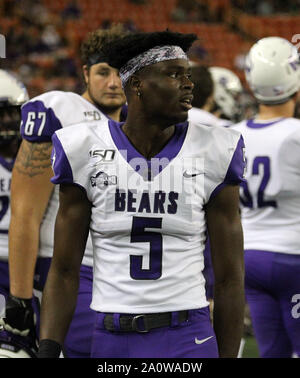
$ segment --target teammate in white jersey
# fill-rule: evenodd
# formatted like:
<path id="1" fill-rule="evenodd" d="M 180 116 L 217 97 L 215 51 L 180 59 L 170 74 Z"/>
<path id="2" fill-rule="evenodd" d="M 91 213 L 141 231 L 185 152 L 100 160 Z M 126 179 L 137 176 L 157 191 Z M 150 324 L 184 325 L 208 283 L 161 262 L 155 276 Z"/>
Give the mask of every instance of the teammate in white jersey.
<path id="1" fill-rule="evenodd" d="M 240 104 L 239 98 L 243 91 L 243 88 L 239 78 L 235 73 L 228 69 L 223 67 L 211 66 L 209 70 L 212 76 L 214 83 L 214 95 L 215 105 L 214 114 L 219 118 L 218 124 L 224 127 L 228 127 L 242 119 L 242 108 Z"/>
<path id="2" fill-rule="evenodd" d="M 122 110 L 126 100 L 117 70 L 109 66 L 101 50 L 102 43 L 107 42 L 124 32 L 120 26 L 115 26 L 109 30 L 99 30 L 90 34 L 82 46 L 83 73 L 87 87 L 85 92 L 81 95 L 69 92 L 52 91 L 33 98 L 22 107 L 22 119 L 21 132 L 23 139 L 15 164 L 12 177 L 12 214 L 9 237 L 10 241 L 9 248 L 10 287 L 12 298 L 28 299 L 28 310 L 32 316 L 30 300 L 34 288 L 41 291 L 45 283 L 53 251 L 54 226 L 58 205 L 58 191 L 54 190 L 50 180 L 52 173 L 50 157 L 52 148 L 51 137 L 56 130 L 84 121 L 91 121 L 110 118 L 119 121 L 122 116 Z M 65 355 L 69 357 L 85 357 L 89 356 L 94 313 L 89 309 L 92 287 L 92 246 L 89 240 L 80 273 L 80 283 L 78 299 L 76 310 L 65 344 Z M 23 313 L 24 317 L 19 318 L 20 308 L 15 300 L 15 311 L 10 311 L 6 319 L 6 328 L 13 327 L 18 333 L 31 327 L 25 317 L 25 307 Z"/>
<path id="3" fill-rule="evenodd" d="M 245 263 L 246 274 L 245 281 L 247 301 L 249 305 L 254 329 L 258 344 L 260 356 L 268 358 L 291 357 L 293 352 L 300 356 L 300 344 L 299 299 L 300 277 L 300 146 L 300 121 L 293 117 L 300 81 L 300 69 L 297 49 L 287 40 L 277 37 L 268 37 L 260 40 L 251 48 L 246 61 L 246 77 L 255 97 L 259 103 L 259 111 L 256 118 L 237 124 L 234 128 L 242 133 L 245 141 L 247 166 L 246 182 L 242 184 L 241 197 L 242 221 L 244 231 Z"/>
<path id="4" fill-rule="evenodd" d="M 10 312 L 9 304 L 9 279 L 8 256 L 8 233 L 10 218 L 10 197 L 11 175 L 15 159 L 21 139 L 19 130 L 21 105 L 28 100 L 27 90 L 19 80 L 6 71 L 0 69 L 0 301 L 0 324 L 2 325 L 3 321 L 2 317 L 5 316 L 5 304 L 8 301 L 6 312 Z M 19 338 L 11 333 L 4 330 L 0 326 L 0 358 L 5 357 L 27 357 L 36 353 L 37 347 L 34 342 L 35 334 L 25 338 L 23 337 Z M 33 307 L 37 303 L 34 300 Z"/>
<path id="5" fill-rule="evenodd" d="M 223 84 L 225 79 L 226 85 L 232 89 L 227 91 L 222 87 L 221 92 L 224 96 L 221 101 L 220 90 L 219 86 L 222 84 L 216 83 L 216 75 L 214 75 L 215 81 L 211 72 L 212 69 L 192 62 L 191 73 L 191 80 L 194 84 L 193 93 L 194 98 L 192 102 L 193 108 L 188 113 L 188 119 L 191 121 L 201 123 L 208 126 L 226 126 L 223 121 L 211 112 L 215 107 L 215 102 L 217 98 L 231 117 L 238 108 L 238 107 L 235 103 L 236 98 L 231 90 L 239 88 L 236 76 L 229 71 L 220 67 L 213 67 L 215 72 L 221 73 L 225 74 L 222 81 L 219 74 L 219 78 Z M 209 301 L 211 311 L 213 308 L 213 290 L 214 278 L 210 249 L 209 238 L 207 238 L 204 253 L 204 268 L 203 273 L 206 283 L 206 296 Z M 244 337 L 241 342 L 241 347 L 239 351 L 239 357 L 242 356 L 243 350 L 243 346 L 245 343 Z M 244 329 L 250 330 L 249 324 L 249 319 L 244 319 L 248 321 L 248 325 Z M 215 95 L 215 91 L 217 91 L 217 96 Z M 225 78 L 229 78 L 226 82 Z M 234 94 L 237 94 L 237 89 Z"/>
<path id="6" fill-rule="evenodd" d="M 239 184 L 242 179 L 244 164 L 242 153 L 243 141 L 239 133 L 219 127 L 209 127 L 186 121 L 191 106 L 193 85 L 190 79 L 190 69 L 186 52 L 196 38 L 194 34 L 183 34 L 167 31 L 152 33 L 135 33 L 103 47 L 111 65 L 119 70 L 128 104 L 128 115 L 125 124 L 110 120 L 57 131 L 53 137 L 53 182 L 60 185 L 60 206 L 56 221 L 54 254 L 42 301 L 41 334 L 39 357 L 57 357 L 64 340 L 76 301 L 77 276 L 90 227 L 94 248 L 94 283 L 91 307 L 96 314 L 91 357 L 236 357 L 242 333 L 244 297 L 243 286 L 243 250 L 239 208 Z M 215 291 L 214 330 L 211 325 L 202 272 L 206 226 L 210 235 L 216 281 Z"/>
<path id="7" fill-rule="evenodd" d="M 188 115 L 188 120 L 193 121 L 200 122 L 205 125 L 217 125 L 220 119 L 214 115 L 211 111 L 214 107 L 214 83 L 211 74 L 209 70 L 206 66 L 198 65 L 192 62 L 191 69 L 191 79 L 194 84 L 193 93 L 193 101 L 192 103 L 193 107 L 189 110 Z"/>

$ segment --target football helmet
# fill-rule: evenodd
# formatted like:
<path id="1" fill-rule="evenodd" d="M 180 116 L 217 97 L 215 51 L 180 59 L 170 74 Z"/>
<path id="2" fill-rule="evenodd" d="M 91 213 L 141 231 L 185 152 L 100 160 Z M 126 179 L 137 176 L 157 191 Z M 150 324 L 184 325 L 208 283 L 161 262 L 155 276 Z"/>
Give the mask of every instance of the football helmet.
<path id="1" fill-rule="evenodd" d="M 237 75 L 230 70 L 223 67 L 218 67 L 214 66 L 209 68 L 211 74 L 214 82 L 214 99 L 217 106 L 222 112 L 221 116 L 225 117 L 230 120 L 234 121 L 238 121 L 241 116 L 241 108 L 239 104 L 238 99 L 239 95 L 243 92 L 243 88 L 240 80 Z"/>
<path id="2" fill-rule="evenodd" d="M 0 145 L 3 145 L 9 143 L 14 139 L 19 136 L 20 116 L 20 109 L 21 105 L 29 99 L 27 91 L 25 87 L 22 82 L 17 79 L 6 71 L 0 69 Z"/>
<path id="3" fill-rule="evenodd" d="M 290 96 L 297 92 L 300 86 L 300 71 L 299 58 L 297 48 L 286 39 L 279 37 L 267 37 L 261 39 L 252 46 L 246 58 L 245 67 L 245 75 L 251 89 L 256 99 L 263 104 L 280 104 L 286 102 Z"/>
<path id="4" fill-rule="evenodd" d="M 4 330 L 0 330 L 0 358 L 37 358 L 37 345 L 30 345 L 25 337 L 13 335 L 13 334 Z"/>

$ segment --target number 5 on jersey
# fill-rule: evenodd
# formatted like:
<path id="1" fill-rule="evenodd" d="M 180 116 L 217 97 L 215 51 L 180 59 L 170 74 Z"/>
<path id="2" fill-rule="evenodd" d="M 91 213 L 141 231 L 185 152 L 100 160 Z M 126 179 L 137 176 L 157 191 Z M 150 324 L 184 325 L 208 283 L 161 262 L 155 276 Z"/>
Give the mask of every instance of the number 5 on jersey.
<path id="1" fill-rule="evenodd" d="M 130 255 L 130 276 L 136 280 L 155 280 L 161 277 L 162 273 L 162 262 L 163 240 L 161 233 L 153 231 L 145 231 L 145 228 L 153 228 L 162 230 L 162 218 L 134 217 L 133 218 L 131 233 L 131 243 L 149 243 L 149 269 L 145 269 L 142 267 L 143 263 L 143 256 L 134 255 Z"/>

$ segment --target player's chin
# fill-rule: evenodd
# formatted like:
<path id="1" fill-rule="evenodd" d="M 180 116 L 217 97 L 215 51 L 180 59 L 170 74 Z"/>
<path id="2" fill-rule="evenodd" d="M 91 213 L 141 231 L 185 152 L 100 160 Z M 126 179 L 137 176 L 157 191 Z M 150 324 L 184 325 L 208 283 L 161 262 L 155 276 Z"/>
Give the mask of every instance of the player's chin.
<path id="1" fill-rule="evenodd" d="M 125 103 L 125 101 L 123 99 L 119 98 L 113 98 L 115 99 L 111 99 L 104 101 L 102 101 L 102 105 L 107 108 L 115 108 L 122 107 Z"/>
<path id="2" fill-rule="evenodd" d="M 188 116 L 188 111 L 182 110 L 175 113 L 174 112 L 174 117 L 175 123 L 179 123 L 184 122 L 187 120 Z"/>

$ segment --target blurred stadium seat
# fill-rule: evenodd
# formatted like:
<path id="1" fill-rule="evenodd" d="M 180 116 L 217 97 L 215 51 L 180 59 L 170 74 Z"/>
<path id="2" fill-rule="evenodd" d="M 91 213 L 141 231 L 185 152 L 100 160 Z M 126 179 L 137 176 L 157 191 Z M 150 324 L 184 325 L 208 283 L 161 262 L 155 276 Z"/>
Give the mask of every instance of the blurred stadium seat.
<path id="1" fill-rule="evenodd" d="M 109 0 L 105 1 L 83 0 L 77 2 L 79 10 L 79 16 L 74 18 L 63 18 L 63 12 L 70 3 L 70 0 L 41 0 L 36 2 L 48 12 L 48 21 L 43 23 L 38 18 L 30 19 L 31 9 L 23 10 L 11 7 L 11 0 L 2 0 L 0 7 L 0 14 L 1 18 L 0 33 L 8 36 L 8 42 L 18 43 L 21 38 L 12 37 L 12 31 L 18 30 L 19 25 L 23 28 L 24 17 L 23 12 L 33 26 L 42 34 L 42 29 L 49 24 L 54 24 L 64 43 L 64 48 L 69 49 L 69 55 L 73 57 L 79 72 L 78 77 L 80 77 L 80 62 L 76 54 L 83 39 L 88 32 L 113 22 L 123 22 L 128 28 L 145 31 L 164 30 L 168 28 L 175 31 L 187 33 L 197 33 L 199 40 L 197 47 L 193 52 L 193 58 L 207 64 L 224 66 L 235 71 L 244 82 L 243 73 L 235 65 L 235 59 L 241 50 L 245 41 L 254 41 L 265 36 L 278 35 L 291 40 L 292 36 L 297 33 L 300 21 L 300 16 L 288 14 L 273 14 L 269 16 L 252 14 L 242 7 L 238 8 L 233 7 L 231 1 L 227 0 L 201 1 L 207 8 L 211 19 L 206 22 L 191 20 L 180 22 L 174 22 L 172 12 L 178 4 L 178 0 L 147 0 L 142 4 L 136 4 L 128 0 Z M 52 68 L 55 73 L 55 51 L 45 51 L 46 57 L 40 52 L 39 63 L 29 58 L 32 52 L 28 52 L 27 57 L 18 57 L 18 52 L 12 51 L 11 55 L 16 59 L 10 68 L 19 74 L 26 71 L 24 65 L 28 64 L 33 72 L 34 79 L 24 79 L 31 92 L 31 80 L 34 84 L 34 93 L 39 88 L 43 91 L 44 77 L 36 78 L 35 69 L 36 67 L 42 75 L 46 70 L 48 78 Z M 11 49 L 8 43 L 8 57 Z M 25 50 L 20 48 L 20 54 Z M 75 87 L 80 88 L 78 82 Z M 241 5 L 247 2 L 240 1 Z M 32 0 L 28 0 L 29 5 Z M 199 13 L 200 20 L 202 15 Z"/>

